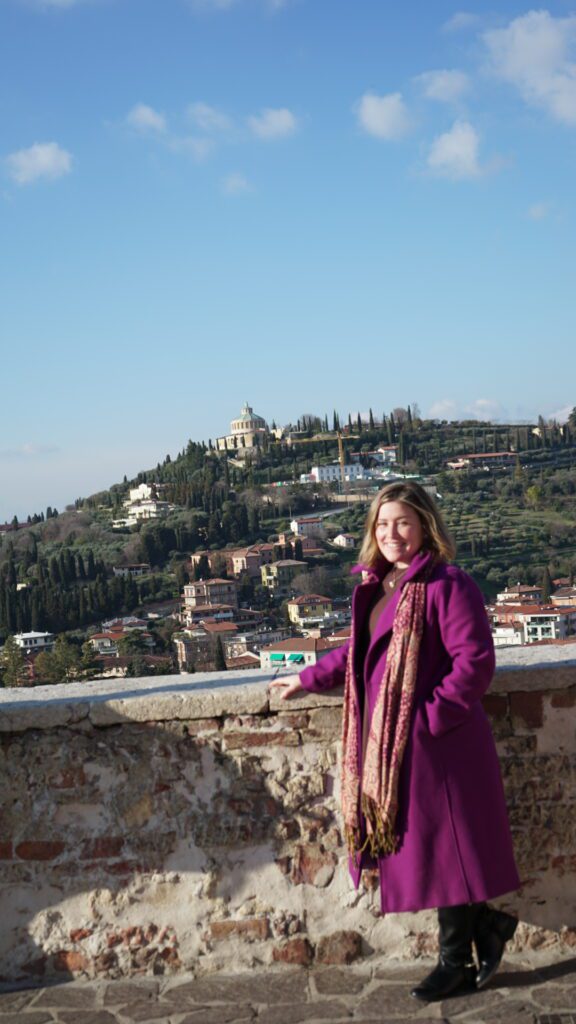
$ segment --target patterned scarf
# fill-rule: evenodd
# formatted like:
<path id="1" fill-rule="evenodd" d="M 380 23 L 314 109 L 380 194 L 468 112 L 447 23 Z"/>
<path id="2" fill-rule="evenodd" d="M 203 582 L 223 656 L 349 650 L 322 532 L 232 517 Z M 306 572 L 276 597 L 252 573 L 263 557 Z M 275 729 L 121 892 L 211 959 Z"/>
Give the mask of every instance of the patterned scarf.
<path id="1" fill-rule="evenodd" d="M 392 635 L 388 650 L 385 670 L 372 716 L 361 776 L 361 724 L 355 695 L 354 676 L 354 631 L 352 627 L 346 670 L 343 723 L 342 803 L 346 840 L 350 854 L 358 866 L 361 852 L 367 847 L 373 857 L 386 856 L 396 851 L 398 844 L 396 829 L 400 769 L 409 731 L 417 675 L 418 659 L 424 623 L 426 584 L 432 565 L 427 565 L 417 579 L 410 580 L 404 585 L 395 614 Z M 362 844 L 362 815 L 365 819 L 366 839 Z"/>

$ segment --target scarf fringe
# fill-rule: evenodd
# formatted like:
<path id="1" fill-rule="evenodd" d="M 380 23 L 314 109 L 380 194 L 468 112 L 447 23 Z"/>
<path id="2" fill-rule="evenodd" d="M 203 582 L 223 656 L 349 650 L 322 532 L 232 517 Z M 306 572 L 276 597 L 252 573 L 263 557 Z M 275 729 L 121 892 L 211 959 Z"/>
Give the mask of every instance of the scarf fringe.
<path id="1" fill-rule="evenodd" d="M 361 832 L 359 828 L 347 827 L 345 831 L 347 846 L 356 867 L 360 867 L 360 859 L 362 854 L 367 848 L 371 857 L 375 859 L 391 855 L 398 850 L 399 838 L 395 832 L 394 823 L 389 819 L 372 799 L 363 794 L 361 802 L 367 833 L 363 843 L 361 839 Z"/>

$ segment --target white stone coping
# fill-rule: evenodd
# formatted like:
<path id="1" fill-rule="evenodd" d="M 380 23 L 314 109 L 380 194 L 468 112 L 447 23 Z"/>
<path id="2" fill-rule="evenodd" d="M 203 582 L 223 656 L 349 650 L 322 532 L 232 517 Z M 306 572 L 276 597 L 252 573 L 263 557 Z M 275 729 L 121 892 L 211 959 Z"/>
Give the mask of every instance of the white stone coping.
<path id="1" fill-rule="evenodd" d="M 342 689 L 326 695 L 301 693 L 287 701 L 280 700 L 279 691 L 269 692 L 268 685 L 275 673 L 250 669 L 219 674 L 215 672 L 121 679 L 107 679 L 29 688 L 0 689 L 0 732 L 18 732 L 34 728 L 46 729 L 75 724 L 85 720 L 94 726 L 107 726 L 130 722 L 185 720 L 266 713 L 341 704 Z M 500 649 L 497 653 L 497 672 L 491 688 L 492 693 L 562 689 L 576 685 L 576 652 L 572 646 L 551 645 L 544 648 L 531 647 Z"/>

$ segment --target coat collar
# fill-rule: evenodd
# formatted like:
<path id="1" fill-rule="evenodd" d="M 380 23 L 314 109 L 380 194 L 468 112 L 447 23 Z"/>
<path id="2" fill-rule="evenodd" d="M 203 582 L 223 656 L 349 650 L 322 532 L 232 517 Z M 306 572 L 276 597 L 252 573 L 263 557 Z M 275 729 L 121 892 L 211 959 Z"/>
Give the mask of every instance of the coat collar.
<path id="1" fill-rule="evenodd" d="M 361 585 L 355 588 L 352 601 L 353 617 L 360 633 L 361 633 L 374 597 L 374 588 L 380 585 L 383 578 L 389 570 L 389 563 L 382 563 L 374 570 L 358 565 L 353 571 L 358 572 L 363 571 L 366 575 Z M 421 551 L 413 559 L 406 573 L 397 589 L 385 607 L 370 642 L 369 648 L 373 647 L 374 641 L 378 640 L 393 628 L 394 617 L 402 589 L 406 583 L 415 578 L 422 569 L 429 564 L 433 555 L 427 551 Z"/>

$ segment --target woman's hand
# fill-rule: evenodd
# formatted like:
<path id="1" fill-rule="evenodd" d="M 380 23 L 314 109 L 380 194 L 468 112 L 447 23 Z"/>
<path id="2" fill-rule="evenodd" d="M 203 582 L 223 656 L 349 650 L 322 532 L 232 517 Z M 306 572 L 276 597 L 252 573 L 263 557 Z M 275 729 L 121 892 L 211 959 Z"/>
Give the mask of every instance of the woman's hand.
<path id="1" fill-rule="evenodd" d="M 280 699 L 285 700 L 304 688 L 301 683 L 299 674 L 292 674 L 290 675 L 280 676 L 272 680 L 269 684 L 269 689 L 273 688 L 281 688 Z"/>

